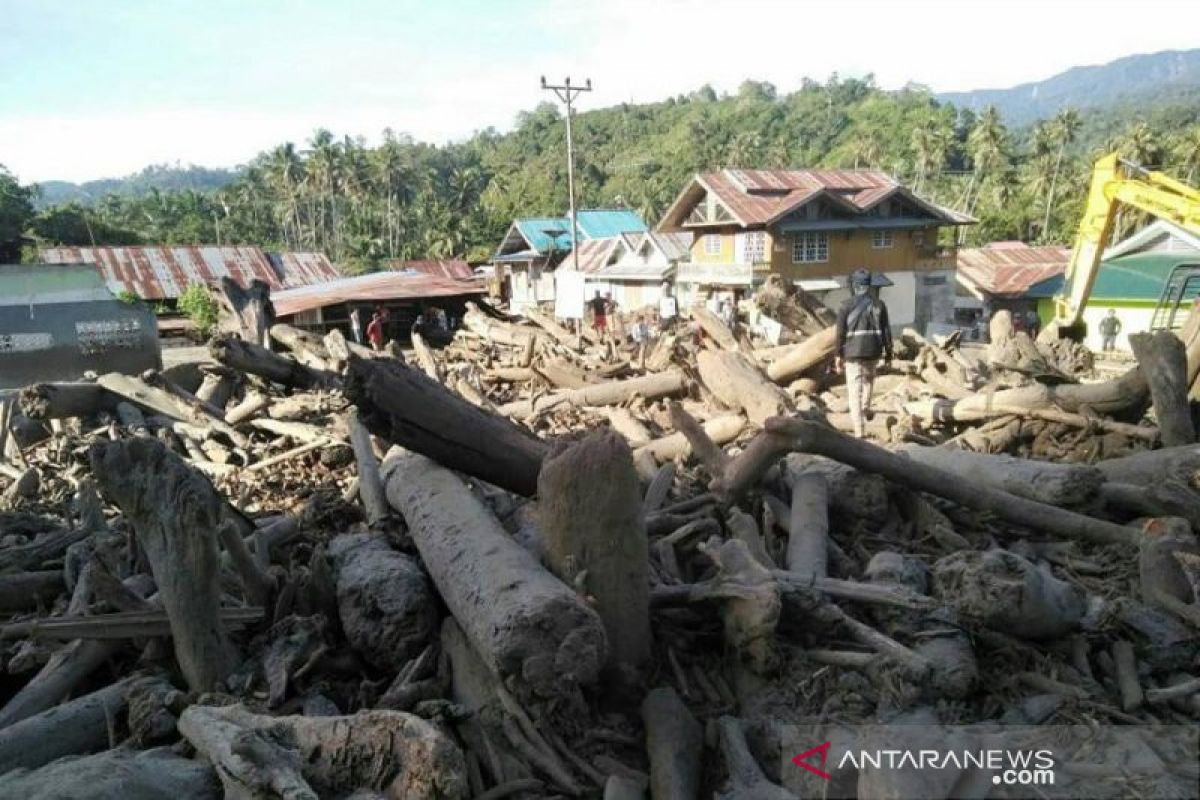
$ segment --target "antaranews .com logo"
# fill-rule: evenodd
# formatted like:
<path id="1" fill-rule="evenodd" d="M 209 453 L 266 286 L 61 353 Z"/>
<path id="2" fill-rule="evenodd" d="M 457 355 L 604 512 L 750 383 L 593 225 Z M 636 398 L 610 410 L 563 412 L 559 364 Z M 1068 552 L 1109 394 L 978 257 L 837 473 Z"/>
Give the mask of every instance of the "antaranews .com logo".
<path id="1" fill-rule="evenodd" d="M 1022 798 L 1026 797 L 1100 800 L 1135 797 L 1145 800 L 1200 800 L 1200 728 L 1189 726 L 1008 726 L 980 724 L 964 726 L 920 725 L 850 725 L 792 726 L 783 730 L 781 776 L 784 787 L 799 796 L 818 796 L 829 800 L 887 796 L 896 800 L 922 800 L 929 797 Z"/>

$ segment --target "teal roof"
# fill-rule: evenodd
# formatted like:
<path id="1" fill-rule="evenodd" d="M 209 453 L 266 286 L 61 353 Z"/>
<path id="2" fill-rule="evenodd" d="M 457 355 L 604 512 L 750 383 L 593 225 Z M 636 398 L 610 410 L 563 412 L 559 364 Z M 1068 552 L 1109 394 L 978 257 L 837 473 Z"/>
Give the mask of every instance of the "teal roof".
<path id="1" fill-rule="evenodd" d="M 636 211 L 623 209 L 581 209 L 576 213 L 580 239 L 599 239 L 615 237 L 623 233 L 645 232 L 649 229 Z M 541 255 L 551 251 L 565 252 L 571 250 L 570 217 L 558 217 L 543 217 L 517 218 L 515 225 L 533 250 Z"/>
<path id="2" fill-rule="evenodd" d="M 539 253 L 545 253 L 551 250 L 569 251 L 571 247 L 570 224 L 566 217 L 535 217 L 533 218 L 519 218 L 514 222 L 521 234 L 529 244 L 533 250 Z"/>
<path id="3" fill-rule="evenodd" d="M 624 233 L 645 232 L 649 229 L 636 211 L 623 209 L 598 209 L 594 210 L 581 210 L 576 213 L 581 236 L 591 239 L 598 239 L 614 237 Z"/>
<path id="4" fill-rule="evenodd" d="M 1104 261 L 1097 275 L 1091 296 L 1092 301 L 1135 301 L 1158 302 L 1164 286 L 1173 268 L 1185 264 L 1200 264 L 1200 253 L 1190 252 L 1152 252 L 1132 254 Z M 1033 298 L 1049 298 L 1062 291 L 1064 278 L 1060 275 L 1039 282 L 1030 288 L 1025 296 Z"/>

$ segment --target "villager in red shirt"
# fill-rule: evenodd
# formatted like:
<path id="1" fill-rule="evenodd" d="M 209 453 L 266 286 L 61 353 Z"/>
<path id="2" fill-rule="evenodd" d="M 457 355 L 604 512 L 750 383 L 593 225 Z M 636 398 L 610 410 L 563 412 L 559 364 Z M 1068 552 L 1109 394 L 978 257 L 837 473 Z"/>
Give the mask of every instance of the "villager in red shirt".
<path id="1" fill-rule="evenodd" d="M 367 328 L 366 334 L 371 346 L 374 350 L 379 351 L 383 349 L 383 322 L 380 314 L 376 312 Z"/>

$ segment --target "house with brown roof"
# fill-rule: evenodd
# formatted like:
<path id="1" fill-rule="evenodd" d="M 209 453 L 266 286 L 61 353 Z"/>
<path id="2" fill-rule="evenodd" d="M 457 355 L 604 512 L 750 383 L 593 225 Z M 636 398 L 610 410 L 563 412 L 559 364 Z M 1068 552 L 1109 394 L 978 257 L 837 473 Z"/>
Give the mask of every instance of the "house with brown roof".
<path id="1" fill-rule="evenodd" d="M 1048 279 L 1064 274 L 1071 254 L 1070 248 L 1059 246 L 1032 246 L 1020 241 L 992 242 L 980 248 L 965 248 L 958 250 L 956 277 L 958 288 L 955 300 L 956 324 L 969 327 L 978 317 L 986 321 L 997 310 L 1006 309 L 1017 315 L 1037 310 L 1038 298 L 1031 288 Z"/>
<path id="2" fill-rule="evenodd" d="M 676 277 L 684 301 L 708 293 L 737 296 L 760 284 L 771 273 L 819 294 L 832 306 L 841 301 L 849 274 L 859 267 L 886 274 L 894 285 L 883 290 L 894 325 L 924 325 L 929 322 L 950 323 L 954 291 L 955 245 L 939 243 L 941 229 L 974 223 L 972 218 L 937 205 L 921 197 L 883 172 L 868 170 L 725 170 L 694 175 L 658 224 L 658 231 L 687 231 L 695 234 L 688 261 L 680 263 Z"/>

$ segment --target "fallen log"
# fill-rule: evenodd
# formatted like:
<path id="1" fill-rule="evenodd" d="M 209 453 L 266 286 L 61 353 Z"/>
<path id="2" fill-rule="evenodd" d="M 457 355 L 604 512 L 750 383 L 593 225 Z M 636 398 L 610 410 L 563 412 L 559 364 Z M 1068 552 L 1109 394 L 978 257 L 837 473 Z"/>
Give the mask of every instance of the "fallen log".
<path id="1" fill-rule="evenodd" d="M 1060 537 L 1075 538 L 1102 543 L 1134 544 L 1137 534 L 1128 528 L 1011 494 L 991 487 L 964 481 L 956 475 L 893 453 L 836 431 L 816 422 L 782 418 L 768 420 L 764 429 L 720 475 L 714 476 L 713 489 L 730 497 L 738 496 L 756 482 L 783 454 L 794 451 L 823 455 L 864 472 L 878 474 L 899 485 L 947 498 L 967 508 L 987 511 L 1008 522 Z"/>
<path id="2" fill-rule="evenodd" d="M 92 753 L 109 747 L 110 722 L 125 708 L 127 691 L 132 679 L 127 679 L 54 707 L 4 728 L 0 741 L 0 775 L 18 768 L 34 769 L 64 756 Z"/>
<path id="3" fill-rule="evenodd" d="M 191 706 L 182 712 L 178 728 L 185 738 L 217 768 L 228 797 L 282 797 L 291 800 L 316 800 L 320 797 L 344 796 L 365 789 L 382 797 L 421 800 L 465 800 L 468 796 L 465 762 L 460 749 L 431 723 L 404 712 L 372 710 L 349 716 L 310 717 L 257 715 L 240 706 Z"/>
<path id="4" fill-rule="evenodd" d="M 1147 451 L 1124 457 L 1099 461 L 1095 465 L 1105 476 L 1108 481 L 1144 486 L 1173 482 L 1189 486 L 1195 485 L 1200 469 L 1200 446 L 1186 445 Z"/>
<path id="5" fill-rule="evenodd" d="M 70 546 L 86 538 L 90 532 L 86 529 L 57 529 L 39 535 L 32 541 L 25 544 L 9 546 L 0 550 L 0 574 L 23 571 L 36 567 L 49 560 L 61 557 Z"/>
<path id="6" fill-rule="evenodd" d="M 225 504 L 207 479 L 154 439 L 131 439 L 95 445 L 90 454 L 92 473 L 106 496 L 120 508 L 132 526 L 147 557 L 170 621 L 175 654 L 185 679 L 194 691 L 209 691 L 236 666 L 237 656 L 222 628 L 219 615 L 220 586 L 217 530 L 225 514 Z"/>
<path id="7" fill-rule="evenodd" d="M 782 384 L 790 382 L 806 371 L 818 365 L 834 355 L 837 340 L 835 327 L 830 326 L 794 346 L 784 355 L 767 366 L 767 376 L 777 383 Z"/>
<path id="8" fill-rule="evenodd" d="M 48 605 L 66 589 L 62 570 L 47 570 L 49 571 L 21 572 L 10 575 L 0 575 L 0 612 L 22 611 Z"/>
<path id="9" fill-rule="evenodd" d="M 1110 419 L 1067 412 L 1057 408 L 1030 408 L 1013 405 L 992 403 L 985 408 L 958 407 L 954 401 L 940 400 L 912 401 L 904 405 L 904 411 L 918 419 L 940 422 L 951 421 L 965 422 L 1008 417 L 1020 417 L 1058 423 L 1089 430 L 1097 430 L 1116 433 L 1140 440 L 1153 443 L 1159 439 L 1159 431 L 1156 427 L 1118 422 Z"/>
<path id="10" fill-rule="evenodd" d="M 83 639 L 98 640 L 167 637 L 172 633 L 169 620 L 165 612 L 158 610 L 137 610 L 89 615 L 68 615 L 23 621 L 0 626 L 0 639 L 23 637 L 64 640 Z M 243 606 L 222 608 L 219 613 L 223 629 L 236 630 L 261 621 L 266 617 L 262 607 Z"/>
<path id="11" fill-rule="evenodd" d="M 603 622 L 574 592 L 547 571 L 503 530 L 494 517 L 455 475 L 421 455 L 401 454 L 388 458 L 383 467 L 388 500 L 405 518 L 411 535 L 440 594 L 485 663 L 521 696 L 553 697 L 572 693 L 577 685 L 593 683 L 607 657 Z"/>
<path id="12" fill-rule="evenodd" d="M 108 373 L 97 378 L 97 383 L 116 396 L 123 397 L 137 404 L 174 419 L 202 426 L 207 426 L 224 434 L 240 446 L 244 446 L 246 441 L 245 437 L 222 419 L 208 414 L 177 396 L 160 388 L 148 384 L 139 378 L 119 373 Z"/>
<path id="13" fill-rule="evenodd" d="M 337 386 L 338 380 L 336 375 L 307 367 L 294 360 L 272 352 L 256 344 L 228 335 L 219 335 L 209 343 L 209 354 L 222 365 L 241 372 L 260 376 L 276 383 L 302 389 Z"/>
<path id="14" fill-rule="evenodd" d="M 792 492 L 788 535 L 785 564 L 789 571 L 802 574 L 810 573 L 818 577 L 826 577 L 828 573 L 828 529 L 829 484 L 824 475 L 813 472 L 789 475 Z"/>
<path id="15" fill-rule="evenodd" d="M 646 734 L 646 745 L 650 763 L 650 791 L 654 800 L 692 800 L 700 795 L 700 784 L 702 767 L 703 733 L 701 727 L 671 687 L 661 687 L 649 691 L 641 707 Z"/>
<path id="16" fill-rule="evenodd" d="M 62 800 L 66 798 L 122 798 L 126 800 L 157 800 L 162 797 L 177 800 L 221 800 L 221 784 L 211 766 L 176 754 L 169 748 L 163 747 L 144 751 L 119 748 L 84 757 L 60 759 L 35 770 L 16 769 L 0 776 L 0 796 L 30 800 Z"/>
<path id="17" fill-rule="evenodd" d="M 956 475 L 959 480 L 977 483 L 1054 506 L 1079 507 L 1089 504 L 1096 498 L 1105 479 L 1103 473 L 1093 467 L 1075 464 L 1064 464 L 1020 458 L 1002 454 L 982 454 L 954 448 L 913 446 L 902 447 L 899 452 L 911 459 Z"/>
<path id="18" fill-rule="evenodd" d="M 651 645 L 648 590 L 648 549 L 641 507 L 641 489 L 628 444 L 614 431 L 601 430 L 547 458 L 538 479 L 538 517 L 543 559 L 558 578 L 571 585 L 586 572 L 586 580 L 576 587 L 591 597 L 607 633 L 609 665 L 636 674 L 650 661 Z"/>
<path id="19" fill-rule="evenodd" d="M 650 374 L 636 378 L 588 384 L 578 388 L 557 392 L 533 399 L 510 402 L 499 407 L 499 412 L 507 416 L 525 417 L 564 403 L 579 407 L 615 405 L 637 396 L 650 400 L 684 392 L 687 386 L 687 378 L 682 371 L 672 370 L 666 372 Z"/>
<path id="20" fill-rule="evenodd" d="M 442 378 L 436 359 L 420 332 L 412 331 L 411 336 L 411 341 L 417 360 L 425 374 L 434 381 L 441 382 Z"/>
<path id="21" fill-rule="evenodd" d="M 790 413 L 794 408 L 791 398 L 778 386 L 770 382 L 750 359 L 741 353 L 703 350 L 697 354 L 697 364 L 701 380 L 711 393 L 727 407 L 742 410 L 751 422 L 760 426 L 769 418 Z"/>
<path id="22" fill-rule="evenodd" d="M 524 496 L 532 496 L 536 491 L 538 473 L 548 445 L 507 419 L 478 408 L 417 371 L 403 364 L 352 359 L 348 371 L 346 393 L 359 410 L 360 417 L 367 429 L 384 440 L 422 454 L 447 467 L 467 473 Z"/>
<path id="23" fill-rule="evenodd" d="M 529 338 L 544 338 L 549 340 L 550 336 L 538 328 L 524 327 L 496 319 L 481 311 L 474 303 L 468 302 L 463 318 L 463 323 L 465 327 L 483 338 L 496 343 L 518 347 L 523 347 Z"/>
<path id="24" fill-rule="evenodd" d="M 351 443 L 355 456 L 359 481 L 359 494 L 369 524 L 376 525 L 384 521 L 388 516 L 388 508 L 379 471 L 379 463 L 370 439 L 370 434 L 362 424 L 356 408 L 351 408 L 347 415 L 347 426 Z"/>
<path id="25" fill-rule="evenodd" d="M 698 304 L 690 307 L 688 311 L 689 315 L 714 342 L 721 348 L 728 351 L 735 351 L 739 350 L 737 341 L 729 327 L 713 312 L 703 305 Z"/>
<path id="26" fill-rule="evenodd" d="M 74 383 L 40 383 L 27 386 L 20 390 L 18 402 L 23 415 L 32 419 L 59 419 L 91 416 L 101 411 L 113 411 L 120 399 L 98 384 L 78 382 Z"/>
<path id="27" fill-rule="evenodd" d="M 1169 447 L 1195 443 L 1196 439 L 1189 401 L 1188 359 L 1184 343 L 1171 331 L 1159 331 L 1154 333 L 1131 334 L 1128 338 L 1142 374 L 1146 377 L 1163 445 Z"/>
<path id="28" fill-rule="evenodd" d="M 270 300 L 270 287 L 266 282 L 259 279 L 253 279 L 245 289 L 230 276 L 222 276 L 221 281 L 222 294 L 217 297 L 229 315 L 228 323 L 222 327 L 231 328 L 239 333 L 247 340 L 259 345 L 265 346 L 269 338 L 268 331 L 274 321 L 273 307 Z"/>
<path id="29" fill-rule="evenodd" d="M 552 318 L 547 316 L 532 308 L 527 308 L 524 313 L 527 319 L 537 325 L 549 334 L 560 344 L 572 350 L 578 349 L 578 338 Z"/>
<path id="30" fill-rule="evenodd" d="M 319 372 L 329 371 L 333 360 L 320 337 L 316 335 L 283 323 L 275 323 L 270 328 L 270 337 L 290 350 L 294 358 L 303 365 Z"/>

